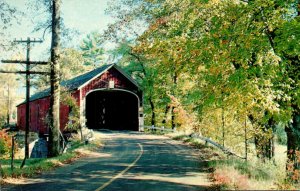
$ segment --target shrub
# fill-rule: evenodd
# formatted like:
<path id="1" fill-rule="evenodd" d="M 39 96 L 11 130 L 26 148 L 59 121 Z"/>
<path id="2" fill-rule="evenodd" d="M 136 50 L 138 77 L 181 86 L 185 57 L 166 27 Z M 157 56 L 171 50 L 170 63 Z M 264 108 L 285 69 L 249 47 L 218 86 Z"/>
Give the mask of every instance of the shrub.
<path id="1" fill-rule="evenodd" d="M 65 128 L 65 130 L 72 131 L 76 131 L 80 129 L 80 108 L 77 103 L 76 99 L 73 97 L 72 97 L 70 93 L 66 91 L 64 91 L 61 95 L 61 99 L 63 103 L 67 105 L 69 107 L 70 111 L 68 118 L 69 120 Z"/>
<path id="2" fill-rule="evenodd" d="M 286 133 L 284 129 L 284 127 L 278 126 L 275 133 L 276 137 L 278 143 L 282 145 L 286 145 L 287 143 L 287 137 Z"/>
<path id="3" fill-rule="evenodd" d="M 232 167 L 224 167 L 220 169 L 218 169 L 212 174 L 215 184 L 219 185 L 224 188 L 227 189 L 233 189 L 242 190 L 249 189 L 249 183 L 248 176 L 243 174 L 240 174 L 240 172 Z"/>
<path id="4" fill-rule="evenodd" d="M 4 126 L 6 122 L 6 120 L 4 116 L 0 116 L 0 130 L 3 129 Z"/>
<path id="5" fill-rule="evenodd" d="M 0 152 L 1 156 L 4 156 L 8 154 L 12 143 L 11 142 L 11 138 L 4 130 L 0 130 Z"/>

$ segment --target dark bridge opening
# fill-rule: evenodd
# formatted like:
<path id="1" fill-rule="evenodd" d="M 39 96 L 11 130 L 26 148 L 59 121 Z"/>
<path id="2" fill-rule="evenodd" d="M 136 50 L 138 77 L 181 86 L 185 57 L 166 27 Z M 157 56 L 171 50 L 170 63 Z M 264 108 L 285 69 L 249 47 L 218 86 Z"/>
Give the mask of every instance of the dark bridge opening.
<path id="1" fill-rule="evenodd" d="M 115 90 L 113 91 L 96 91 L 91 93 L 87 95 L 86 100 L 86 120 L 87 118 L 86 124 L 88 128 L 95 129 L 100 129 L 123 130 L 130 130 L 137 131 L 139 130 L 138 121 L 138 98 L 133 94 L 128 92 Z"/>

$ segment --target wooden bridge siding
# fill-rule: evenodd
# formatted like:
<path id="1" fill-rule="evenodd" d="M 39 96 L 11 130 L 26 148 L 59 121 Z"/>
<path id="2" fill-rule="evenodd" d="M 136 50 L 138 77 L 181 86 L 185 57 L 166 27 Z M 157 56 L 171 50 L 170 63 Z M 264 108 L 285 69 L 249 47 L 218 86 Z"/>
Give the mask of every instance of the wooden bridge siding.
<path id="1" fill-rule="evenodd" d="M 46 116 L 50 105 L 50 101 L 49 97 L 45 97 L 47 98 L 44 98 L 36 100 L 30 102 L 30 131 L 35 132 L 46 133 L 48 129 L 48 128 L 45 123 Z M 25 130 L 25 126 L 26 104 L 23 104 L 19 106 L 18 113 L 18 120 L 17 124 L 20 130 Z"/>
<path id="2" fill-rule="evenodd" d="M 17 125 L 20 129 L 24 130 L 25 128 L 25 104 L 18 106 L 17 115 Z"/>
<path id="3" fill-rule="evenodd" d="M 46 117 L 50 107 L 50 97 L 45 97 L 47 98 L 43 98 L 35 101 L 39 102 L 38 103 L 40 108 L 39 107 L 40 111 L 40 115 L 38 130 L 37 132 L 44 133 L 42 134 L 47 133 L 48 133 L 48 127 L 46 123 Z"/>
<path id="4" fill-rule="evenodd" d="M 50 107 L 50 97 L 46 97 L 41 99 L 35 100 L 30 102 L 30 131 L 33 132 L 41 133 L 46 134 L 48 133 L 48 127 L 45 120 Z M 63 131 L 65 127 L 68 122 L 69 107 L 68 106 L 61 103 L 60 108 L 60 127 L 62 131 Z M 26 104 L 23 104 L 17 107 L 19 107 L 17 115 L 21 117 L 18 117 L 17 125 L 21 130 L 25 130 L 25 120 L 26 108 Z M 77 101 L 78 106 L 79 104 L 79 92 L 78 90 L 71 94 Z"/>

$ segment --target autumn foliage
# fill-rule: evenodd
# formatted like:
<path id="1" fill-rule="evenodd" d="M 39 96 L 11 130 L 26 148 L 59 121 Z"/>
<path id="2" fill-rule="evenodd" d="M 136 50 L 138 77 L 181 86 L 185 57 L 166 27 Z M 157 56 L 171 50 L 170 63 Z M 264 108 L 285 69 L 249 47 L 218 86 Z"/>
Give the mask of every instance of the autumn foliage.
<path id="1" fill-rule="evenodd" d="M 4 130 L 0 130 L 0 155 L 1 153 L 0 158 L 7 155 L 8 154 L 12 144 L 11 138 L 12 137 L 8 135 Z"/>
<path id="2" fill-rule="evenodd" d="M 214 181 L 214 183 L 220 186 L 227 187 L 227 189 L 241 190 L 245 190 L 250 188 L 250 185 L 248 179 L 250 178 L 246 175 L 243 175 L 233 168 L 226 168 L 222 169 L 218 169 L 212 174 L 212 178 Z"/>

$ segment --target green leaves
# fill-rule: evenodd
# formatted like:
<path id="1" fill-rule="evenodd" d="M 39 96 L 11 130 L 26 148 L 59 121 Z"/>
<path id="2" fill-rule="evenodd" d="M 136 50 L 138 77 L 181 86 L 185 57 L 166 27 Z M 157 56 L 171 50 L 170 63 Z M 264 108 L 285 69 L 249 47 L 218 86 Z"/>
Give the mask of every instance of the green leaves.
<path id="1" fill-rule="evenodd" d="M 84 62 L 85 65 L 89 66 L 98 67 L 102 64 L 103 58 L 104 50 L 102 46 L 103 41 L 101 36 L 99 33 L 95 32 L 89 34 L 85 39 L 84 38 L 80 47 L 81 51 L 82 51 L 82 55 L 85 61 Z"/>

